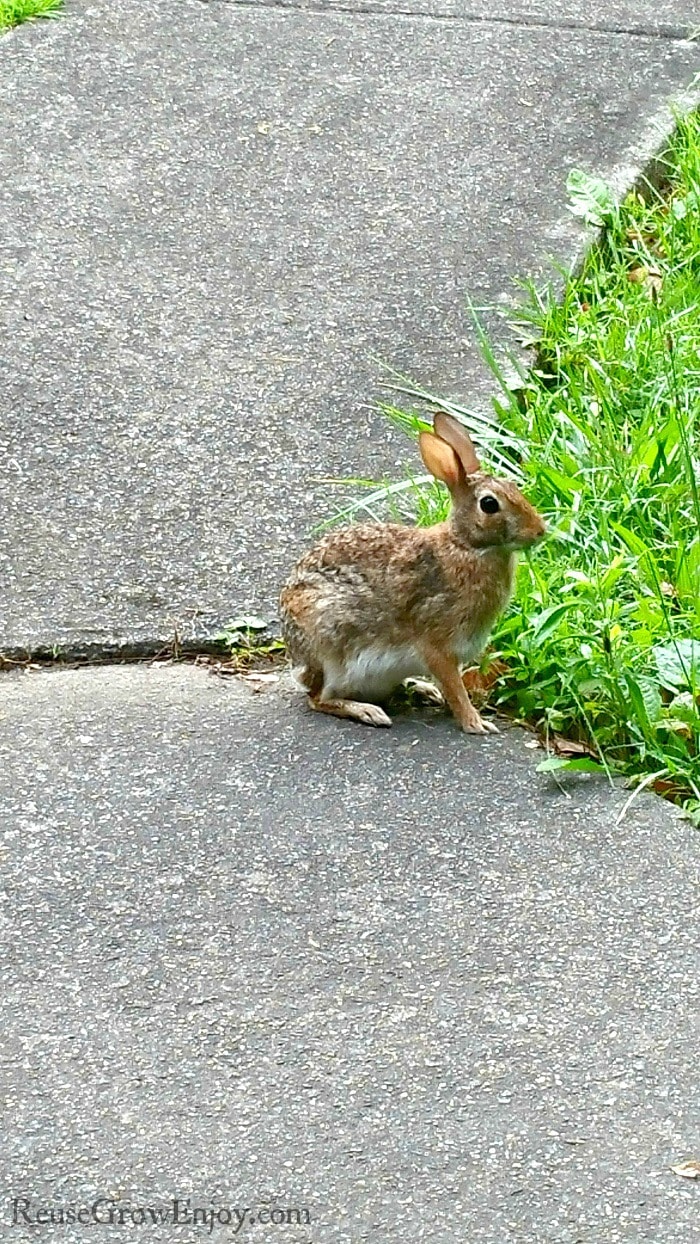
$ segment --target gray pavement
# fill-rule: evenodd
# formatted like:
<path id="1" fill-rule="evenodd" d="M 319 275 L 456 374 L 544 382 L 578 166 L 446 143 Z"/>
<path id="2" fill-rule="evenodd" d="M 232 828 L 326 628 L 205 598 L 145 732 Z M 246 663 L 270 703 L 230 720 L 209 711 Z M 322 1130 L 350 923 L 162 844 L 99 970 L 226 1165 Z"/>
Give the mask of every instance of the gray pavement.
<path id="1" fill-rule="evenodd" d="M 698 836 L 666 803 L 643 796 L 616 826 L 627 793 L 585 777 L 562 790 L 534 772 L 528 734 L 515 729 L 494 737 L 465 737 L 434 709 L 398 718 L 392 731 L 374 731 L 304 712 L 284 682 L 259 692 L 192 667 L 165 666 L 7 675 L 3 683 L 0 814 L 6 894 L 2 975 L 6 1139 L 1 1147 L 4 1190 L 30 1199 L 30 1210 L 113 1197 L 119 1207 L 167 1206 L 175 1196 L 206 1207 L 308 1207 L 312 1223 L 303 1229 L 244 1227 L 238 1238 L 342 1244 L 401 1242 L 557 1244 L 698 1240 L 698 1188 L 668 1168 L 697 1153 L 699 1003 L 697 970 Z M 6 1232 L 8 1240 L 195 1240 L 207 1232 L 171 1226 L 154 1230 L 25 1227 Z"/>
<path id="2" fill-rule="evenodd" d="M 314 526 L 342 493 L 316 481 L 328 477 L 395 475 L 412 455 L 405 441 L 371 410 L 384 374 L 377 357 L 440 392 L 486 406 L 493 387 L 479 359 L 464 297 L 495 305 L 511 298 L 513 277 L 543 272 L 549 253 L 566 260 L 576 233 L 563 219 L 566 173 L 577 164 L 607 175 L 636 162 L 638 143 L 671 94 L 686 85 L 700 65 L 698 45 L 676 38 L 607 32 L 595 23 L 652 28 L 657 19 L 683 32 L 697 16 L 687 0 L 652 5 L 548 4 L 545 25 L 530 24 L 538 6 L 497 4 L 497 20 L 472 20 L 487 7 L 449 1 L 446 20 L 426 13 L 360 12 L 180 0 L 71 2 L 61 21 L 25 27 L 0 42 L 0 201 L 3 241 L 0 281 L 2 424 L 0 455 L 3 520 L 0 536 L 0 650 L 157 645 L 173 636 L 210 635 L 242 611 L 275 616 L 278 584 Z"/>
<path id="3" fill-rule="evenodd" d="M 621 818 L 628 793 L 591 777 L 560 787 L 540 774 L 523 731 L 467 739 L 437 710 L 399 715 L 392 731 L 376 732 L 309 714 L 287 684 L 217 680 L 201 668 L 165 665 L 5 674 L 0 697 L 2 1065 L 1 1226 L 13 1241 L 199 1241 L 209 1228 L 147 1219 L 178 1201 L 210 1210 L 247 1208 L 244 1227 L 216 1225 L 212 1238 L 372 1244 L 614 1244 L 618 1241 L 693 1244 L 698 1235 L 698 1188 L 669 1169 L 698 1152 L 697 834 L 665 803 L 642 796 Z M 210 635 L 235 614 L 253 609 L 274 621 L 278 581 L 331 500 L 321 476 L 397 473 L 408 449 L 370 410 L 383 374 L 376 356 L 435 388 L 486 406 L 490 394 L 463 302 L 508 303 L 513 275 L 546 271 L 548 253 L 567 261 L 582 239 L 563 212 L 565 173 L 579 164 L 626 184 L 655 145 L 667 101 L 700 67 L 698 47 L 681 37 L 695 18 L 688 4 L 369 2 L 352 5 L 69 2 L 65 17 L 0 39 L 0 375 L 4 397 L 0 444 L 0 649 L 107 648 Z M 36 1217 L 96 1201 L 114 1225 L 41 1224 Z M 311 1222 L 281 1227 L 264 1223 L 271 1207 L 308 1210 Z M 35 1224 L 11 1225 L 14 1195 Z"/>
<path id="4" fill-rule="evenodd" d="M 604 0 L 569 0 L 550 3 L 545 0 L 362 0 L 362 4 L 347 0 L 227 0 L 248 7 L 270 6 L 324 13 L 338 11 L 372 14 L 402 15 L 412 18 L 420 14 L 438 19 L 510 24 L 520 27 L 543 25 L 556 30 L 581 29 L 608 34 L 652 34 L 668 38 L 684 38 L 696 32 L 698 13 L 691 11 L 690 5 L 673 0 Z"/>

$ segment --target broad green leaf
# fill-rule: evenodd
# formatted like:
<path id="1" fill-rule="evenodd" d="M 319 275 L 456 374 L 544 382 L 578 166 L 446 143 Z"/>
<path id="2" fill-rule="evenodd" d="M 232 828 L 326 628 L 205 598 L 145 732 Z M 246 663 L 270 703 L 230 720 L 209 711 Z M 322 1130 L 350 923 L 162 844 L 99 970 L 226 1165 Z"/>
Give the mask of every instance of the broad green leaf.
<path id="1" fill-rule="evenodd" d="M 700 671 L 700 641 L 686 638 L 678 640 L 670 644 L 654 646 L 653 652 L 661 684 L 669 690 L 692 687 L 698 684 Z"/>
<path id="2" fill-rule="evenodd" d="M 615 521 L 611 521 L 610 525 L 621 538 L 630 550 L 638 559 L 637 564 L 640 575 L 649 588 L 658 593 L 660 583 L 663 577 L 660 571 L 653 552 L 638 535 L 627 527 Z"/>
<path id="3" fill-rule="evenodd" d="M 671 204 L 671 210 L 676 220 L 684 220 L 690 210 L 696 213 L 700 207 L 700 197 L 696 191 L 691 190 L 686 196 L 672 199 Z"/>
<path id="4" fill-rule="evenodd" d="M 661 697 L 657 686 L 648 678 L 635 679 L 629 670 L 625 670 L 625 678 L 630 704 L 638 724 L 647 735 L 653 733 L 653 726 L 660 716 L 662 705 Z"/>
<path id="5" fill-rule="evenodd" d="M 677 579 L 676 584 L 679 592 L 693 601 L 697 600 L 700 593 L 700 540 L 695 540 L 691 545 L 679 550 Z"/>
<path id="6" fill-rule="evenodd" d="M 567 190 L 570 197 L 569 210 L 575 215 L 584 219 L 586 223 L 599 227 L 616 211 L 615 198 L 608 184 L 602 179 L 594 177 L 579 169 L 572 169 L 567 179 Z"/>
<path id="7" fill-rule="evenodd" d="M 660 691 L 658 685 L 652 678 L 645 676 L 639 676 L 637 680 L 637 684 L 641 693 L 649 720 L 653 724 L 657 722 L 661 714 L 663 706 Z"/>
<path id="8" fill-rule="evenodd" d="M 565 475 L 552 467 L 538 464 L 538 476 L 548 481 L 557 493 L 567 499 L 573 496 L 582 490 L 582 484 L 580 480 Z"/>
<path id="9" fill-rule="evenodd" d="M 551 756 L 537 765 L 536 771 L 545 773 L 556 772 L 574 772 L 605 773 L 604 767 L 592 759 L 584 757 L 573 759 L 563 757 Z"/>
<path id="10" fill-rule="evenodd" d="M 631 552 L 637 556 L 643 557 L 652 556 L 651 551 L 643 540 L 634 532 L 625 526 L 615 521 L 611 521 L 611 525 L 614 531 L 620 536 Z"/>
<path id="11" fill-rule="evenodd" d="M 554 633 L 565 614 L 574 607 L 576 601 L 569 601 L 549 607 L 542 612 L 534 622 L 532 637 L 533 641 L 542 641 L 548 638 Z"/>
<path id="12" fill-rule="evenodd" d="M 666 708 L 666 717 L 681 721 L 690 726 L 696 731 L 700 730 L 700 715 L 693 696 L 690 692 L 680 692 Z"/>

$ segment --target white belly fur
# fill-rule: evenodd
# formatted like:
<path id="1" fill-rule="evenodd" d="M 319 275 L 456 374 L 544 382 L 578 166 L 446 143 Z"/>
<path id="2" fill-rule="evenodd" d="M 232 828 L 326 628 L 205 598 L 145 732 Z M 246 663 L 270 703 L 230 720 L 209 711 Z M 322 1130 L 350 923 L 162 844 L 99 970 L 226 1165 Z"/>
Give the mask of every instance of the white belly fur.
<path id="1" fill-rule="evenodd" d="M 417 649 L 409 645 L 398 648 L 387 648 L 374 645 L 350 656 L 344 665 L 335 662 L 326 664 L 324 693 L 327 698 L 334 697 L 363 698 L 371 702 L 385 698 L 407 678 L 430 677 L 430 673 Z M 470 636 L 465 636 L 457 649 L 461 666 L 466 666 L 478 659 L 486 643 L 488 632 Z"/>
<path id="2" fill-rule="evenodd" d="M 384 698 L 407 678 L 424 676 L 428 673 L 419 653 L 410 646 L 389 649 L 371 646 L 351 656 L 343 666 L 334 663 L 326 665 L 324 694 L 328 697 L 333 696 L 359 698 L 364 698 L 370 701 Z"/>

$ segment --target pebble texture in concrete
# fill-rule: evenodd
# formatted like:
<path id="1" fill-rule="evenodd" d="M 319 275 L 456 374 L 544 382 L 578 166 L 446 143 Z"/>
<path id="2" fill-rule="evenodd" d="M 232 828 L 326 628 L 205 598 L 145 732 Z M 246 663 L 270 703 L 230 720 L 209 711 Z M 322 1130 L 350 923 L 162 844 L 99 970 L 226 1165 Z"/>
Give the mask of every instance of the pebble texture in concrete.
<path id="1" fill-rule="evenodd" d="M 550 3 L 540 0 L 227 0 L 231 2 L 256 7 L 274 6 L 320 12 L 348 11 L 366 14 L 379 13 L 402 14 L 413 17 L 420 14 L 434 18 L 499 22 L 521 26 L 542 24 L 558 29 L 586 29 L 603 33 L 620 33 L 657 34 L 669 38 L 686 38 L 698 30 L 698 15 L 686 0 L 605 0 L 554 0 Z M 207 0 L 216 4 L 222 0 Z"/>
<path id="2" fill-rule="evenodd" d="M 31 674 L 3 680 L 0 812 L 3 852 L 2 1057 L 6 1101 L 1 1186 L 39 1205 L 89 1205 L 101 1194 L 121 1207 L 166 1206 L 174 1195 L 200 1205 L 309 1207 L 311 1226 L 277 1231 L 247 1224 L 240 1238 L 342 1244 L 424 1241 L 458 1244 L 691 1241 L 697 1238 L 698 1189 L 669 1170 L 697 1145 L 699 1020 L 696 929 L 700 871 L 697 835 L 662 801 L 642 798 L 615 824 L 627 794 L 590 778 L 561 790 L 536 774 L 524 731 L 468 739 L 435 710 L 403 716 L 384 732 L 310 715 L 284 685 L 254 695 L 248 685 L 219 681 L 199 669 L 162 667 Z M 87 1227 L 14 1228 L 11 1239 L 84 1243 Z M 198 1240 L 206 1233 L 170 1226 L 147 1229 L 149 1241 Z M 142 1229 L 90 1228 L 94 1241 L 147 1238 Z"/>
<path id="3" fill-rule="evenodd" d="M 509 298 L 514 276 L 539 271 L 546 253 L 570 254 L 572 233 L 561 226 L 567 171 L 578 164 L 606 174 L 630 154 L 646 122 L 698 67 L 697 46 L 675 40 L 567 29 L 568 5 L 550 7 L 562 29 L 404 16 L 161 0 L 144 5 L 72 0 L 60 21 L 21 28 L 0 42 L 0 213 L 2 217 L 0 382 L 4 396 L 1 436 L 0 649 L 159 641 L 213 632 L 242 610 L 273 618 L 279 582 L 315 523 L 346 495 L 319 478 L 396 474 L 411 456 L 404 440 L 370 410 L 383 374 L 377 356 L 429 386 L 483 406 L 493 387 L 480 365 L 464 302 L 468 290 L 478 305 Z"/>

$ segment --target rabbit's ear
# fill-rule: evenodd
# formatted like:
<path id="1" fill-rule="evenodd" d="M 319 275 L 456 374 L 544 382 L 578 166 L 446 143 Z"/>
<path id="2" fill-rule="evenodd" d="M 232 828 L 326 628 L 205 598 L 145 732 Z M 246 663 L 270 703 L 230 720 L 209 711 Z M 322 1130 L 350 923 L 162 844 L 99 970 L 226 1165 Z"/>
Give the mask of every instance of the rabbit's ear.
<path id="1" fill-rule="evenodd" d="M 451 447 L 443 440 L 429 432 L 421 432 L 419 438 L 419 445 L 421 456 L 426 467 L 432 475 L 446 484 L 452 492 L 465 477 L 457 455 Z"/>
<path id="2" fill-rule="evenodd" d="M 481 471 L 481 465 L 472 442 L 465 427 L 451 416 L 444 412 L 437 412 L 434 417 L 434 430 L 437 436 L 450 445 L 458 455 L 465 473 L 469 475 Z"/>

